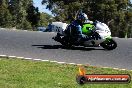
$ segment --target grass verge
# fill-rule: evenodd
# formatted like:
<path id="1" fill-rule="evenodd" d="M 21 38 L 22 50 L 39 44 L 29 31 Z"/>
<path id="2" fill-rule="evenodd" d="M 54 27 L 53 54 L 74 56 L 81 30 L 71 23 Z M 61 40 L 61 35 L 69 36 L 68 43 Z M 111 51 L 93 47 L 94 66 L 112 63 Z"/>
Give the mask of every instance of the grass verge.
<path id="1" fill-rule="evenodd" d="M 18 59 L 12 58 L 14 59 L 9 59 L 1 58 L 0 61 L 0 88 L 132 88 L 132 84 L 131 82 L 128 84 L 89 84 L 81 85 L 77 84 L 76 79 L 76 75 L 78 72 L 78 66 L 64 64 L 60 64 L 48 62 L 35 61 L 29 60 L 24 60 Z M 125 74 L 130 74 L 132 77 L 132 71 L 115 70 L 111 68 L 101 68 L 90 66 L 86 66 L 87 74 Z"/>

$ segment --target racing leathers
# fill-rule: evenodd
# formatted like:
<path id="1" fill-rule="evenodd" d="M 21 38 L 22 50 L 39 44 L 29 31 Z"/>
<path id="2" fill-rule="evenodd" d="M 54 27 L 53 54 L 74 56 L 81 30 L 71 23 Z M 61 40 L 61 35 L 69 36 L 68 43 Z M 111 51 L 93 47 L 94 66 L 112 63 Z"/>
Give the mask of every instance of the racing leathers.
<path id="1" fill-rule="evenodd" d="M 83 34 L 82 32 L 82 28 L 83 24 L 78 20 L 76 20 L 72 22 L 68 27 L 66 31 L 66 35 L 67 34 L 69 35 L 67 36 L 76 37 L 76 40 L 78 43 L 89 40 L 89 37 L 88 36 Z M 93 22 L 88 20 L 84 23 L 91 23 Z"/>

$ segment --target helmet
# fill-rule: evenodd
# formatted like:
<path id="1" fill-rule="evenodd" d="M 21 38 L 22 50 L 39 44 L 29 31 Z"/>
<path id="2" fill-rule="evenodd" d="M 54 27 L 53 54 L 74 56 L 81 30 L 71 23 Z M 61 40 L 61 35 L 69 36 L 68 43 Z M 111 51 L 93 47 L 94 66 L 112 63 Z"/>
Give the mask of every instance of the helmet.
<path id="1" fill-rule="evenodd" d="M 79 13 L 77 16 L 77 20 L 88 20 L 88 18 L 86 14 L 84 13 Z"/>

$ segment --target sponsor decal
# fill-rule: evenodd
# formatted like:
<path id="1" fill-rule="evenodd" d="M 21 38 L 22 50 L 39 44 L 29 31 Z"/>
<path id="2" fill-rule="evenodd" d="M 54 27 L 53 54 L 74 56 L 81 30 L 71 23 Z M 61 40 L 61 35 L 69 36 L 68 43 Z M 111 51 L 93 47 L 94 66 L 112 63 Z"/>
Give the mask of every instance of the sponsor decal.
<path id="1" fill-rule="evenodd" d="M 79 73 L 76 77 L 76 80 L 78 84 L 93 83 L 124 83 L 122 84 L 126 83 L 130 83 L 131 79 L 130 75 L 128 74 L 86 74 L 86 69 L 85 71 L 84 67 L 79 67 Z"/>

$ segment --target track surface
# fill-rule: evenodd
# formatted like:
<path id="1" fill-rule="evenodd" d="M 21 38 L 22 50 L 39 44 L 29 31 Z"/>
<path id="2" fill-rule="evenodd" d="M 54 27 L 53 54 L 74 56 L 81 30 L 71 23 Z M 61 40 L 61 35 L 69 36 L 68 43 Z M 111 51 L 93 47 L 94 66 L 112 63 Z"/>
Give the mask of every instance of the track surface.
<path id="1" fill-rule="evenodd" d="M 105 50 L 101 47 L 87 47 L 89 48 L 78 47 L 70 49 L 65 49 L 58 43 L 51 39 L 54 35 L 55 37 L 55 33 L 34 32 L 18 31 L 4 30 L 0 30 L 0 54 L 15 56 L 26 57 L 30 58 L 43 59 L 54 60 L 64 62 L 73 63 L 84 64 L 88 64 L 96 66 L 114 67 L 116 68 L 127 69 L 132 70 L 132 39 L 123 39 L 115 38 L 118 44 L 118 46 L 115 50 L 109 51 Z"/>

